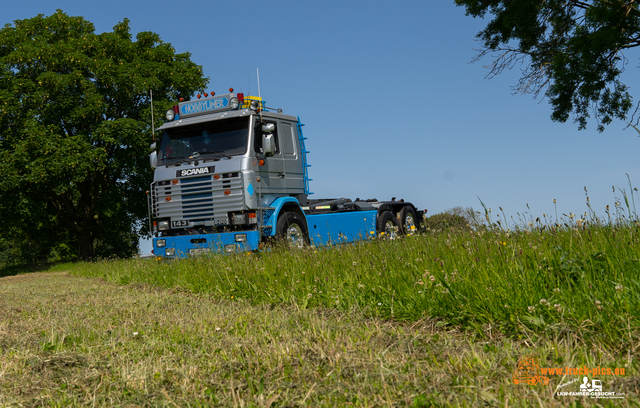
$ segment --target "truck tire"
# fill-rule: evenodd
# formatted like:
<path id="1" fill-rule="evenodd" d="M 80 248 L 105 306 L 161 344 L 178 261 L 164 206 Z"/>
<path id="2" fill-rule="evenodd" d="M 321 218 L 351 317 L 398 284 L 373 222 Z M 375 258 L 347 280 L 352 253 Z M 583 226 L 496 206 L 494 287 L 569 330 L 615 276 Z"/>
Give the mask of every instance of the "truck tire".
<path id="1" fill-rule="evenodd" d="M 419 226 L 416 211 L 410 206 L 406 206 L 402 208 L 399 214 L 399 224 L 401 233 L 405 235 L 409 235 L 418 232 L 418 228 Z"/>
<path id="2" fill-rule="evenodd" d="M 299 214 L 292 212 L 283 212 L 278 218 L 276 228 L 277 237 L 287 244 L 290 248 L 301 248 L 309 244 L 308 229 L 305 221 Z"/>
<path id="3" fill-rule="evenodd" d="M 379 233 L 384 233 L 387 237 L 391 239 L 395 239 L 398 231 L 398 221 L 395 215 L 390 211 L 383 211 L 378 217 L 376 223 L 376 228 Z"/>

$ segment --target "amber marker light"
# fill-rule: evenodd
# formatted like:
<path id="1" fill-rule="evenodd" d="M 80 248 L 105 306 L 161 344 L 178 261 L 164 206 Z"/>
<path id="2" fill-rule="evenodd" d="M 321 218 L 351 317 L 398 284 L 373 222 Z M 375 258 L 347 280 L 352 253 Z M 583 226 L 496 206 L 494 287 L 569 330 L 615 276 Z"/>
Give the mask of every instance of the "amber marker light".
<path id="1" fill-rule="evenodd" d="M 179 99 L 180 102 L 183 102 L 184 100 L 183 96 L 182 98 L 181 96 Z"/>
<path id="2" fill-rule="evenodd" d="M 229 88 L 229 92 L 232 92 L 230 93 L 234 92 L 234 88 Z"/>
<path id="3" fill-rule="evenodd" d="M 265 164 L 265 160 L 261 159 L 258 161 L 259 166 L 264 166 Z"/>
<path id="4" fill-rule="evenodd" d="M 171 201 L 171 197 L 165 197 L 165 201 L 168 201 L 166 202 Z"/>
<path id="5" fill-rule="evenodd" d="M 214 174 L 213 178 L 217 180 L 218 179 L 220 179 L 220 174 Z"/>
<path id="6" fill-rule="evenodd" d="M 227 196 L 231 194 L 231 191 L 229 190 L 225 190 L 224 193 L 225 196 Z"/>
<path id="7" fill-rule="evenodd" d="M 172 184 L 178 184 L 178 180 L 177 179 L 173 179 L 175 180 L 172 180 Z"/>

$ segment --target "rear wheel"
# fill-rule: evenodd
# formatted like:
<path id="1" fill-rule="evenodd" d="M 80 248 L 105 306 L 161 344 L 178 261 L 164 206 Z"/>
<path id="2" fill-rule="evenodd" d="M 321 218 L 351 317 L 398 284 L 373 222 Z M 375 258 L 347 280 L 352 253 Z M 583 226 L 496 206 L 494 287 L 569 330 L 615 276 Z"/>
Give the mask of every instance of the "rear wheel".
<path id="1" fill-rule="evenodd" d="M 418 221 L 416 213 L 414 209 L 410 206 L 406 206 L 402 208 L 399 214 L 400 230 L 403 234 L 408 235 L 412 234 L 418 231 Z"/>
<path id="2" fill-rule="evenodd" d="M 378 216 L 377 223 L 377 231 L 384 234 L 391 239 L 395 239 L 398 232 L 398 221 L 395 215 L 390 211 L 384 211 Z"/>
<path id="3" fill-rule="evenodd" d="M 305 220 L 298 214 L 293 212 L 285 212 L 278 217 L 277 226 L 276 225 L 277 236 L 285 242 L 290 248 L 301 248 L 309 243 L 308 232 Z"/>

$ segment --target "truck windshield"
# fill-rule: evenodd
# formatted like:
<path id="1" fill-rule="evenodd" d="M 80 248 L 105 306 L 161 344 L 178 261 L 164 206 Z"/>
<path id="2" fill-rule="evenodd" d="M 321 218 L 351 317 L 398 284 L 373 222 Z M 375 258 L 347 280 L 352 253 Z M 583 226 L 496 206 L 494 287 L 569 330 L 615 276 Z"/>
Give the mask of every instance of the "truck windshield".
<path id="1" fill-rule="evenodd" d="M 242 155 L 247 151 L 248 141 L 249 118 L 233 118 L 229 119 L 207 122 L 164 130 L 159 157 L 159 164 L 171 164 L 195 159 L 199 160 L 229 158 L 235 155 Z"/>

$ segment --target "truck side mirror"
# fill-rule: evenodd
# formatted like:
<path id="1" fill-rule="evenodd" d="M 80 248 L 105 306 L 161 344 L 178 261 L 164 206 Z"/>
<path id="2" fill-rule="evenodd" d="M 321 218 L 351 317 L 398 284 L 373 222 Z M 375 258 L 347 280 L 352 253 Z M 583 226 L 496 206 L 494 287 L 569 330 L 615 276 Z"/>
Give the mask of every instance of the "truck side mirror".
<path id="1" fill-rule="evenodd" d="M 266 123 L 262 125 L 262 132 L 265 133 L 273 133 L 275 129 L 275 124 L 271 123 Z"/>
<path id="2" fill-rule="evenodd" d="M 157 165 L 157 153 L 158 152 L 154 151 L 149 155 L 150 163 L 150 165 L 152 169 L 156 169 Z"/>
<path id="3" fill-rule="evenodd" d="M 268 157 L 271 156 L 275 155 L 276 148 L 275 147 L 275 142 L 273 134 L 264 134 L 262 138 L 262 150 L 264 155 Z"/>

